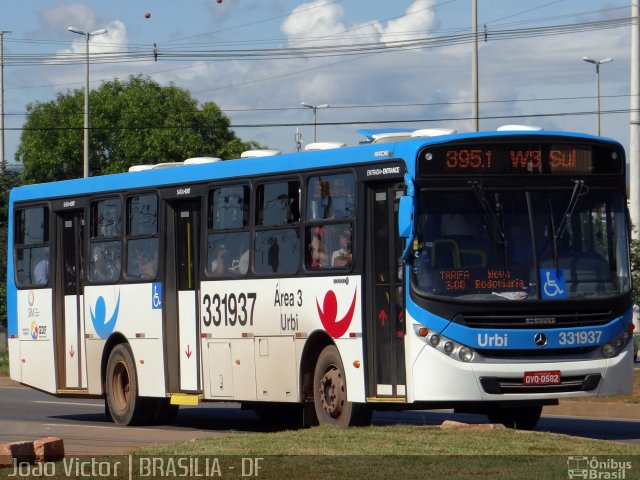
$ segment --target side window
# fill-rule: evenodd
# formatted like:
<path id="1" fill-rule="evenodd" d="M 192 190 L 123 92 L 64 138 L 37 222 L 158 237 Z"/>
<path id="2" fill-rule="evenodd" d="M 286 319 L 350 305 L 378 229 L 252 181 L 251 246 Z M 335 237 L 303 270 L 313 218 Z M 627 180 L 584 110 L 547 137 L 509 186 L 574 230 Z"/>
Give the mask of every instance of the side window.
<path id="1" fill-rule="evenodd" d="M 309 227 L 305 229 L 305 238 L 307 247 L 307 251 L 305 257 L 305 265 L 308 270 L 326 269 L 338 269 L 351 267 L 352 261 L 351 243 L 352 241 L 352 229 L 350 223 L 342 223 L 340 224 L 333 224 Z"/>
<path id="2" fill-rule="evenodd" d="M 307 270 L 344 269 L 350 269 L 353 263 L 352 250 L 353 226 L 353 220 L 355 209 L 356 187 L 354 174 L 349 173 L 331 175 L 313 176 L 308 179 L 307 188 L 305 217 L 306 223 L 304 231 L 305 235 L 305 266 Z"/>
<path id="3" fill-rule="evenodd" d="M 300 222 L 300 184 L 296 181 L 290 181 L 288 182 L 276 182 L 259 185 L 256 192 L 257 198 L 257 214 L 256 225 L 261 226 L 277 226 L 294 224 Z"/>
<path id="4" fill-rule="evenodd" d="M 355 206 L 355 179 L 352 173 L 334 175 L 318 176 L 309 178 L 307 186 L 306 220 L 318 220 L 339 219 L 353 217 Z"/>
<path id="5" fill-rule="evenodd" d="M 49 254 L 49 209 L 45 207 L 33 207 L 15 211 L 15 251 L 16 281 L 18 286 L 45 286 L 49 284 Z"/>
<path id="6" fill-rule="evenodd" d="M 89 279 L 94 282 L 105 283 L 115 282 L 120 278 L 122 253 L 122 203 L 120 197 L 113 197 L 92 202 L 90 209 L 90 240 Z"/>
<path id="7" fill-rule="evenodd" d="M 141 279 L 149 280 L 156 278 L 158 271 L 159 243 L 158 232 L 158 200 L 156 194 L 147 194 L 127 198 L 127 277 L 134 280 Z"/>
<path id="8" fill-rule="evenodd" d="M 298 271 L 299 253 L 299 230 L 288 228 L 286 229 L 257 231 L 255 243 L 255 268 L 257 273 L 264 274 L 291 274 Z"/>
<path id="9" fill-rule="evenodd" d="M 214 277 L 245 276 L 249 270 L 250 258 L 249 207 L 250 203 L 249 189 L 248 185 L 232 185 L 213 189 L 209 194 L 208 219 L 207 254 L 206 272 Z"/>
<path id="10" fill-rule="evenodd" d="M 291 274 L 298 271 L 300 242 L 300 232 L 296 225 L 300 223 L 300 183 L 296 181 L 281 181 L 268 183 L 259 185 L 256 190 L 256 231 L 254 249 L 254 261 L 256 273 L 263 274 Z"/>
<path id="11" fill-rule="evenodd" d="M 249 205 L 249 190 L 248 186 L 229 186 L 227 187 L 217 188 L 211 191 L 209 199 L 209 228 L 217 230 L 220 229 L 235 229 L 248 227 Z"/>

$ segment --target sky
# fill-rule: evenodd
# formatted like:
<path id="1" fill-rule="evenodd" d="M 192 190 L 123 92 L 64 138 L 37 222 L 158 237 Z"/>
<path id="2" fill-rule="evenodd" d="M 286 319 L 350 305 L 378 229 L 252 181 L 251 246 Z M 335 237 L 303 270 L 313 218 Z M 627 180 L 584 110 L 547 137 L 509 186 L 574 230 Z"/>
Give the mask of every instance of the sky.
<path id="1" fill-rule="evenodd" d="M 106 28 L 107 33 L 90 38 L 91 53 L 112 53 L 110 62 L 90 60 L 90 89 L 99 88 L 101 82 L 142 74 L 164 85 L 174 84 L 187 90 L 201 103 L 214 101 L 230 119 L 232 128 L 241 139 L 286 152 L 296 151 L 295 132 L 301 133 L 303 145 L 313 141 L 313 113 L 301 103 L 330 106 L 317 111 L 317 140 L 356 144 L 364 138 L 355 131 L 361 128 L 453 128 L 462 132 L 471 130 L 471 45 L 472 0 L 221 0 L 27 0 L 0 0 L 0 30 L 10 31 L 3 36 L 5 140 L 5 159 L 13 164 L 28 104 L 54 100 L 59 93 L 85 88 L 85 37 L 67 31 L 69 25 L 88 32 Z M 596 133 L 596 67 L 581 60 L 586 56 L 597 60 L 612 57 L 614 61 L 600 66 L 601 134 L 629 144 L 630 27 L 627 22 L 610 22 L 591 29 L 589 23 L 630 18 L 630 0 L 478 0 L 479 62 L 480 130 L 493 130 L 503 124 L 527 124 L 544 128 Z"/>

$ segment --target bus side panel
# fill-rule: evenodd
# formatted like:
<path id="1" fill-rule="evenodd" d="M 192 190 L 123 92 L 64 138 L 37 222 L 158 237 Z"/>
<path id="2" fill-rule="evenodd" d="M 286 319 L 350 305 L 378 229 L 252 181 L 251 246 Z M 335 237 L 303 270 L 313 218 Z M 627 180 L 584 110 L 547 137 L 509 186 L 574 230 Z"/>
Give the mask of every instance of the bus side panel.
<path id="1" fill-rule="evenodd" d="M 278 391 L 278 397 L 286 401 L 284 392 L 279 385 L 270 381 L 278 375 L 278 382 L 295 382 L 295 375 L 283 366 L 277 366 L 279 352 L 274 345 L 283 334 L 279 329 L 280 309 L 278 301 L 274 301 L 274 293 L 279 287 L 279 279 L 265 279 L 261 280 L 235 280 L 203 282 L 201 287 L 200 316 L 202 339 L 201 345 L 203 370 L 203 394 L 206 399 L 256 400 L 262 397 L 261 389 L 273 395 Z M 270 369 L 263 367 L 269 363 L 276 366 Z"/>
<path id="2" fill-rule="evenodd" d="M 350 401 L 365 402 L 364 356 L 362 344 L 361 288 L 359 276 L 246 280 L 202 283 L 201 318 L 204 394 L 205 398 L 232 398 L 236 400 L 254 400 L 296 402 L 300 401 L 300 363 L 305 341 L 314 331 L 323 330 L 333 337 L 342 358 L 348 385 L 348 397 Z M 360 368 L 353 365 L 358 360 Z"/>
<path id="3" fill-rule="evenodd" d="M 18 335 L 20 343 L 19 351 L 20 381 L 28 385 L 50 393 L 56 393 L 56 379 L 52 316 L 52 289 L 19 290 L 17 295 Z"/>
<path id="4" fill-rule="evenodd" d="M 161 286 L 153 283 L 144 284 L 111 285 L 89 286 L 85 287 L 85 330 L 89 338 L 106 340 L 115 333 L 120 333 L 127 339 L 133 352 L 138 379 L 140 396 L 165 396 L 166 392 L 165 381 L 162 324 L 162 303 L 154 299 L 154 292 L 162 291 Z M 94 375 L 102 354 L 98 355 L 98 344 L 88 348 L 88 369 L 90 378 Z"/>
<path id="5" fill-rule="evenodd" d="M 340 354 L 346 377 L 348 401 L 365 402 L 365 363 L 362 339 L 362 315 L 361 278 L 357 276 L 344 276 L 336 277 L 314 277 L 285 279 L 280 282 L 280 317 L 279 328 L 282 333 L 289 332 L 307 338 L 315 331 L 324 330 L 332 338 Z M 305 345 L 301 342 L 296 342 L 297 350 L 295 360 L 297 379 L 299 379 L 301 356 Z"/>
<path id="6" fill-rule="evenodd" d="M 87 393 L 93 395 L 101 395 L 104 393 L 102 383 L 101 370 L 102 358 L 106 340 L 98 337 L 91 338 L 87 338 L 85 342 L 86 354 L 87 388 Z"/>

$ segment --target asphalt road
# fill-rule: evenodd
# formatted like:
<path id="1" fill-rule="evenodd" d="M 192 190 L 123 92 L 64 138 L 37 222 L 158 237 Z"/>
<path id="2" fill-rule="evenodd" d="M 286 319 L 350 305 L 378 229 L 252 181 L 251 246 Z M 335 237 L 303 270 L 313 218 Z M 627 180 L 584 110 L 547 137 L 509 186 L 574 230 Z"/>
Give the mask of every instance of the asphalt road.
<path id="1" fill-rule="evenodd" d="M 275 427 L 263 423 L 252 411 L 243 411 L 234 403 L 204 404 L 197 407 L 182 407 L 174 425 L 150 427 L 120 427 L 105 418 L 103 400 L 59 399 L 29 388 L 17 387 L 0 387 L 0 443 L 25 440 L 29 441 L 48 436 L 58 436 L 64 439 L 67 456 L 81 455 L 86 456 L 121 453 L 149 446 L 226 435 L 229 431 L 242 432 L 269 431 Z M 640 444 L 640 420 L 619 420 L 558 416 L 547 415 L 542 418 L 536 430 L 596 439 L 613 440 Z M 471 423 L 486 423 L 486 417 L 477 415 L 465 415 L 444 411 L 409 411 L 405 412 L 375 412 L 373 420 L 374 425 L 385 425 L 402 423 L 420 425 L 438 425 L 448 419 Z"/>

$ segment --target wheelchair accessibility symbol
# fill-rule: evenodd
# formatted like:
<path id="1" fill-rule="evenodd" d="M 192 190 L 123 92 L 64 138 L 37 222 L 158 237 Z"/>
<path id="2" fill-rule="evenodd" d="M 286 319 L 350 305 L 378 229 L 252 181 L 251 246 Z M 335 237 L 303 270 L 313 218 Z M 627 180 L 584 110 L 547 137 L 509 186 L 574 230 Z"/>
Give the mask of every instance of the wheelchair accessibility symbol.
<path id="1" fill-rule="evenodd" d="M 152 309 L 162 309 L 162 283 L 152 283 Z"/>
<path id="2" fill-rule="evenodd" d="M 546 299 L 567 298 L 566 287 L 566 281 L 565 274 L 563 269 L 540 269 L 540 273 L 542 281 L 542 298 Z"/>

